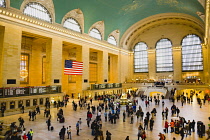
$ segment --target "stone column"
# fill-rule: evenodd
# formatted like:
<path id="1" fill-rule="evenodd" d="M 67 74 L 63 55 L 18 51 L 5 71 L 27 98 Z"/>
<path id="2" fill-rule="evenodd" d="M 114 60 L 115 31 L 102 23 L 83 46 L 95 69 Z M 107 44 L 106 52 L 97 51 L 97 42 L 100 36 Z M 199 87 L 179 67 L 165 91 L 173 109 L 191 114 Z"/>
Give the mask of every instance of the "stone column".
<path id="1" fill-rule="evenodd" d="M 19 28 L 15 26 L 8 26 L 4 27 L 1 27 L 0 40 L 0 60 L 1 64 L 0 66 L 1 70 L 0 75 L 1 80 L 0 81 L 0 87 L 19 87 L 20 85 L 20 64 L 21 46 L 22 30 Z M 7 84 L 7 80 L 9 79 L 13 79 L 16 80 L 16 84 Z"/>
<path id="2" fill-rule="evenodd" d="M 76 82 L 76 91 L 75 98 L 78 98 L 78 93 L 80 93 L 80 96 L 84 97 L 83 96 L 83 92 L 81 91 L 86 90 L 87 90 L 88 87 L 89 89 L 90 84 L 89 86 L 89 53 L 90 51 L 88 46 L 84 45 L 84 46 L 77 47 L 76 56 L 76 60 L 82 62 L 83 62 L 83 75 L 77 75 Z M 87 82 L 84 82 L 84 80 L 88 80 Z"/>
<path id="3" fill-rule="evenodd" d="M 37 105 L 40 105 L 40 98 L 37 98 Z"/>
<path id="4" fill-rule="evenodd" d="M 10 101 L 6 101 L 6 110 L 10 110 Z"/>
<path id="5" fill-rule="evenodd" d="M 19 108 L 18 107 L 18 100 L 15 100 L 15 109 Z"/>
<path id="6" fill-rule="evenodd" d="M 30 80 L 29 81 L 31 86 L 40 86 L 42 83 L 42 71 L 43 65 L 42 61 L 43 63 L 42 47 L 43 44 L 39 44 L 39 39 L 35 42 L 33 42 L 30 58 L 29 72 L 29 76 Z"/>
<path id="7" fill-rule="evenodd" d="M 173 59 L 174 71 L 173 78 L 174 82 L 178 81 L 181 82 L 182 80 L 182 57 L 181 46 L 176 46 L 178 47 L 173 47 Z"/>
<path id="8" fill-rule="evenodd" d="M 46 84 L 49 85 L 61 85 L 62 81 L 62 77 L 63 69 L 62 69 L 64 64 L 62 62 L 62 43 L 61 39 L 57 38 L 52 38 L 47 41 L 46 48 L 46 63 L 47 61 L 46 68 Z M 59 80 L 59 83 L 54 83 L 54 80 L 57 79 Z"/>
<path id="9" fill-rule="evenodd" d="M 106 79 L 108 83 L 108 52 L 104 51 L 102 52 L 101 50 L 100 53 L 99 51 L 97 55 L 98 61 L 98 81 L 97 79 L 98 83 L 102 84 L 106 82 L 104 80 Z"/>
<path id="10" fill-rule="evenodd" d="M 34 106 L 33 105 L 33 99 L 30 99 L 30 107 Z"/>
<path id="11" fill-rule="evenodd" d="M 119 83 L 119 78 L 120 80 L 119 75 L 120 77 L 119 72 L 119 60 L 117 55 L 111 55 L 110 58 L 110 82 L 113 83 Z"/>
<path id="12" fill-rule="evenodd" d="M 151 79 L 155 79 L 155 81 L 157 77 L 156 76 L 156 56 L 155 49 L 152 49 L 148 50 L 148 57 L 149 65 L 148 69 L 149 73 L 149 78 Z"/>

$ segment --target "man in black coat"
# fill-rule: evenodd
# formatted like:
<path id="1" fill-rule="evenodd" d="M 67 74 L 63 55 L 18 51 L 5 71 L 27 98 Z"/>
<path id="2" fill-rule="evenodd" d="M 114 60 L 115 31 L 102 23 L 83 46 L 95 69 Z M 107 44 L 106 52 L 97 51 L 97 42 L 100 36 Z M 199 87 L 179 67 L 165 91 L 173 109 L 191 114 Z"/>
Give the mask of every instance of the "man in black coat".
<path id="1" fill-rule="evenodd" d="M 65 137 L 66 127 L 65 129 L 64 125 L 60 131 L 60 135 L 63 140 L 65 139 Z"/>
<path id="2" fill-rule="evenodd" d="M 106 140 L 111 140 L 111 134 L 107 129 L 106 134 Z"/>
<path id="3" fill-rule="evenodd" d="M 49 118 L 46 123 L 47 123 L 48 129 L 49 132 L 50 130 L 51 122 L 50 118 Z"/>

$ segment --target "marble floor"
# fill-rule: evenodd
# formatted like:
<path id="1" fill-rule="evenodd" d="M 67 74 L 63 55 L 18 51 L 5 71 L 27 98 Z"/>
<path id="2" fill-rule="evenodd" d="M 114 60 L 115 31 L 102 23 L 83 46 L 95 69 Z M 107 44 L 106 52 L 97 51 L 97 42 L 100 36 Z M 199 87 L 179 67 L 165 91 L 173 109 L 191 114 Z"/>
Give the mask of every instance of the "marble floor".
<path id="1" fill-rule="evenodd" d="M 17 119 L 21 116 L 24 118 L 26 131 L 33 129 L 34 133 L 33 140 L 59 140 L 59 132 L 63 125 L 66 127 L 72 125 L 72 140 L 92 140 L 95 138 L 91 134 L 91 129 L 87 127 L 86 121 L 86 117 L 87 109 L 80 110 L 74 111 L 71 104 L 72 100 L 71 98 L 70 101 L 66 108 L 63 108 L 64 112 L 65 119 L 65 123 L 59 123 L 57 120 L 57 108 L 51 108 L 51 113 L 52 117 L 51 122 L 54 127 L 54 131 L 47 131 L 46 119 L 47 120 L 44 116 L 43 110 L 41 110 L 41 115 L 37 114 L 37 119 L 34 121 L 29 121 L 28 116 L 28 110 L 23 114 L 19 114 L 18 112 L 14 112 L 9 114 L 7 113 L 5 117 L 0 117 L 0 120 L 3 120 L 5 124 L 9 124 L 12 122 L 16 122 L 19 124 Z M 102 129 L 105 137 L 106 130 L 109 130 L 112 134 L 112 140 L 125 140 L 126 136 L 130 136 L 130 140 L 137 140 L 137 134 L 138 130 L 137 129 L 140 121 L 134 116 L 134 123 L 130 125 L 130 118 L 126 117 L 126 122 L 123 122 L 122 117 L 122 111 L 125 110 L 125 106 L 121 106 L 121 111 L 120 118 L 115 125 L 104 121 L 104 117 L 102 117 L 103 124 Z M 192 104 L 186 104 L 182 107 L 180 102 L 175 102 L 175 105 L 180 108 L 180 116 L 184 117 L 188 120 L 203 121 L 207 130 L 207 126 L 210 122 L 207 117 L 210 117 L 210 105 L 207 103 L 200 108 L 195 99 Z M 161 104 L 156 106 L 154 102 L 150 103 L 150 106 L 146 108 L 143 102 L 138 98 L 139 102 L 138 106 L 141 105 L 144 112 L 151 111 L 155 106 L 157 110 L 157 116 L 155 117 L 154 130 L 152 131 L 146 130 L 147 140 L 158 140 L 159 138 L 158 136 L 159 132 L 163 132 L 163 127 L 164 123 L 161 113 L 163 108 Z M 195 131 L 192 135 L 184 138 L 186 140 L 206 140 L 206 134 L 203 138 L 199 138 Z M 76 136 L 76 122 L 80 119 L 78 118 L 82 118 L 82 130 L 80 130 L 80 136 Z M 166 140 L 173 140 L 173 136 L 178 140 L 182 139 L 179 135 L 172 133 L 166 133 Z M 164 99 L 165 103 L 164 107 L 171 108 L 172 104 L 168 99 Z M 177 119 L 177 117 L 173 117 L 169 115 L 168 120 Z M 93 101 L 94 106 L 100 103 L 97 101 Z M 79 100 L 73 100 L 77 102 Z M 92 116 L 95 118 L 95 115 Z"/>

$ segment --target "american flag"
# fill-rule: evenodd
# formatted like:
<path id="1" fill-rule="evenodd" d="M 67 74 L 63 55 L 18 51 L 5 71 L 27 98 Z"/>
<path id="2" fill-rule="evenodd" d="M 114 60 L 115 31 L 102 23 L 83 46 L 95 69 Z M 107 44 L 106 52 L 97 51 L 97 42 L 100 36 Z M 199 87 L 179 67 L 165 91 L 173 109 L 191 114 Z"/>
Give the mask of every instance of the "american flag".
<path id="1" fill-rule="evenodd" d="M 70 60 L 65 60 L 65 64 L 64 73 L 66 75 L 82 75 L 83 71 L 83 62 L 74 61 Z"/>

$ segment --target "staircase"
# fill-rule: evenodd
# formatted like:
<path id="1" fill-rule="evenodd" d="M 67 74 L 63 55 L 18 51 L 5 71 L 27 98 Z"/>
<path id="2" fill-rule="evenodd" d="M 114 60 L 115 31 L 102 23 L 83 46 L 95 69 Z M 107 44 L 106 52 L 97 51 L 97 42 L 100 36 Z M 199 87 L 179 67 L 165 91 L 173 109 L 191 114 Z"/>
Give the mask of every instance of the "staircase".
<path id="1" fill-rule="evenodd" d="M 148 88 L 144 91 L 144 95 L 151 96 L 156 96 L 161 95 L 159 96 L 163 95 L 165 97 L 169 97 L 168 90 L 164 87 L 146 87 Z"/>

